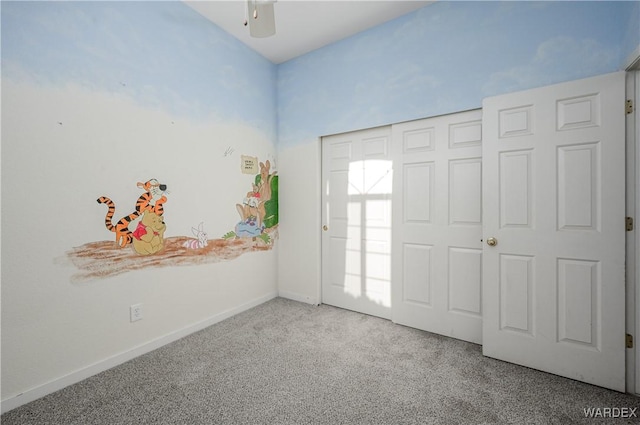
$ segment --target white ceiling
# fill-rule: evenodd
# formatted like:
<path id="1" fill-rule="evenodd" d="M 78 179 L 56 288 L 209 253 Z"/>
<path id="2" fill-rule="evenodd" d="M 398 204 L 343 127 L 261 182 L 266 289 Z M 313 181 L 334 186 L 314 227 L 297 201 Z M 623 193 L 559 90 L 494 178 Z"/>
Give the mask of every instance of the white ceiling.
<path id="1" fill-rule="evenodd" d="M 276 29 L 276 35 L 268 38 L 253 38 L 249 36 L 249 29 L 243 25 L 245 17 L 246 0 L 184 0 L 186 4 L 257 52 L 274 63 L 278 64 L 380 24 L 416 10 L 434 1 L 422 0 L 278 0 L 274 6 Z"/>

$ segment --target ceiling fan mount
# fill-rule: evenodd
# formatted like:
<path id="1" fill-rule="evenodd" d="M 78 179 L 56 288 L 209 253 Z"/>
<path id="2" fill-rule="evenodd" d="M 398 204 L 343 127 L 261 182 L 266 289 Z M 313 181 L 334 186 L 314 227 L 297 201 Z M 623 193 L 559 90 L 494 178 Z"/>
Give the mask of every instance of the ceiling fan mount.
<path id="1" fill-rule="evenodd" d="M 275 35 L 276 30 L 275 25 L 274 5 L 277 0 L 247 0 L 247 5 L 245 11 L 245 18 L 244 25 L 249 27 L 251 37 L 259 38 L 263 38 Z"/>

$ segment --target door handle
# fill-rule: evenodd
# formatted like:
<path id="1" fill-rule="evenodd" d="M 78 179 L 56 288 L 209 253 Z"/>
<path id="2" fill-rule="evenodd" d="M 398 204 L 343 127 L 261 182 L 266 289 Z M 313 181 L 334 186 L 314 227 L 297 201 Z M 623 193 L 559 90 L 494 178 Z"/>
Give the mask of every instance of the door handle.
<path id="1" fill-rule="evenodd" d="M 323 225 L 322 229 L 325 231 L 329 230 L 328 229 L 328 226 L 327 225 Z"/>
<path id="2" fill-rule="evenodd" d="M 487 244 L 492 247 L 497 245 L 498 243 L 497 239 L 493 237 L 491 237 L 487 239 Z"/>

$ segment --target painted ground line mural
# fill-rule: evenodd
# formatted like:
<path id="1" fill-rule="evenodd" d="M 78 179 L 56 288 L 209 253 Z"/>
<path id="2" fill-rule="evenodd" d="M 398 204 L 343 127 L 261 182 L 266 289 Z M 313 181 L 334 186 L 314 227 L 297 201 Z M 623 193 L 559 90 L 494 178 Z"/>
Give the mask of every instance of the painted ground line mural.
<path id="1" fill-rule="evenodd" d="M 241 172 L 245 174 L 255 174 L 250 190 L 243 197 L 242 203 L 235 204 L 240 219 L 231 230 L 218 239 L 209 239 L 202 220 L 197 227 L 191 227 L 193 236 L 180 236 L 164 237 L 167 229 L 164 204 L 168 201 L 168 185 L 154 178 L 136 185 L 144 191 L 136 202 L 132 212 L 113 223 L 116 212 L 116 205 L 109 197 L 102 195 L 96 201 L 107 206 L 104 224 L 107 230 L 114 233 L 114 241 L 90 242 L 67 252 L 65 258 L 56 260 L 57 263 L 71 263 L 81 271 L 71 277 L 74 282 L 84 282 L 151 267 L 160 267 L 204 264 L 233 259 L 245 253 L 270 250 L 277 236 L 278 218 L 278 175 L 271 171 L 271 161 L 259 162 L 256 157 L 242 156 Z"/>

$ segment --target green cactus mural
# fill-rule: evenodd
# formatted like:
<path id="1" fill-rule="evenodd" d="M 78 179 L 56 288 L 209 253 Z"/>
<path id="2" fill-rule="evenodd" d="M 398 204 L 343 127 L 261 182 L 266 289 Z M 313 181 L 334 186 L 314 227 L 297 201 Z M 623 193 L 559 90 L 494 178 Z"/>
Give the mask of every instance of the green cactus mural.
<path id="1" fill-rule="evenodd" d="M 278 224 L 279 220 L 278 211 L 278 175 L 272 175 L 268 178 L 271 191 L 271 199 L 264 203 L 265 216 L 263 221 L 265 228 L 271 228 Z M 255 181 L 255 185 L 259 187 L 262 181 L 262 178 L 261 174 L 257 174 Z"/>

